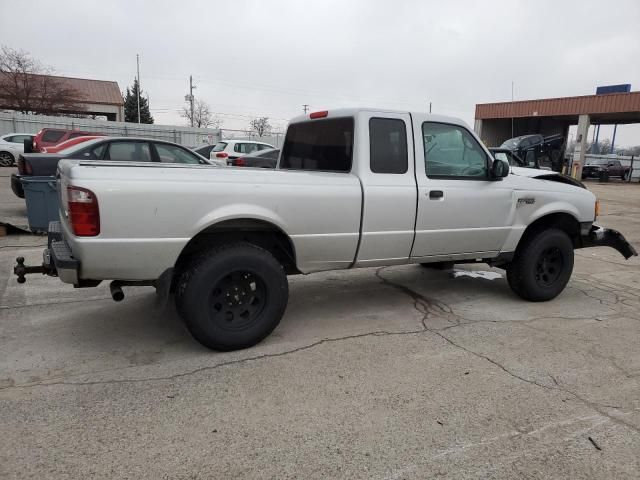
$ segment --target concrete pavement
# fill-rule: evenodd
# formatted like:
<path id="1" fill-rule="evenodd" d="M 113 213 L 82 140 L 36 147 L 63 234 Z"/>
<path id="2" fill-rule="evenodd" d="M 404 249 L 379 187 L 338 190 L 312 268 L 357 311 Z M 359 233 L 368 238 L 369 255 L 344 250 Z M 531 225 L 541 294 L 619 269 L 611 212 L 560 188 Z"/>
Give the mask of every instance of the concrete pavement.
<path id="1" fill-rule="evenodd" d="M 190 338 L 172 308 L 157 309 L 152 289 L 128 289 L 123 303 L 111 302 L 107 286 L 77 291 L 49 278 L 33 276 L 21 287 L 8 275 L 17 252 L 37 261 L 41 248 L 10 246 L 42 243 L 41 237 L 6 237 L 0 247 L 0 478 L 142 478 L 159 479 L 258 478 L 367 478 L 384 479 L 461 478 L 639 478 L 640 469 L 640 259 L 625 260 L 610 248 L 577 251 L 575 272 L 567 290 L 551 303 L 526 303 L 510 293 L 502 271 L 481 265 L 457 267 L 458 275 L 409 266 L 327 273 L 291 278 L 291 301 L 281 325 L 267 340 L 252 349 L 228 353 L 209 352 Z M 603 201 L 602 224 L 620 229 L 636 246 L 640 245 L 640 185 L 590 184 Z"/>

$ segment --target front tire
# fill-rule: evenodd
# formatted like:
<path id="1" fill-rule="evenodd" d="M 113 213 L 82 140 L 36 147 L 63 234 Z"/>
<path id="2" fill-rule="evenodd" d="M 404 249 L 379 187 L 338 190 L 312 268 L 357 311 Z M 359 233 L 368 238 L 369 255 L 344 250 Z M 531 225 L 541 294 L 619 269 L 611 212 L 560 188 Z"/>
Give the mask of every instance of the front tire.
<path id="1" fill-rule="evenodd" d="M 9 152 L 5 151 L 1 151 L 0 154 L 0 166 L 8 167 L 12 166 L 15 162 L 15 159 L 13 155 Z"/>
<path id="2" fill-rule="evenodd" d="M 574 263 L 574 256 L 573 243 L 567 234 L 561 230 L 552 228 L 543 230 L 524 238 L 516 253 L 514 259 L 507 268 L 507 278 L 509 285 L 514 292 L 522 298 L 531 301 L 547 301 L 553 299 L 563 291 L 571 276 Z"/>
<path id="3" fill-rule="evenodd" d="M 288 298 L 288 283 L 283 266 L 267 251 L 250 243 L 238 243 L 218 247 L 197 258 L 180 277 L 176 295 L 177 309 L 185 321 L 187 327 L 195 339 L 208 348 L 221 351 L 228 351 L 251 347 L 267 337 L 278 325 L 286 309 Z"/>

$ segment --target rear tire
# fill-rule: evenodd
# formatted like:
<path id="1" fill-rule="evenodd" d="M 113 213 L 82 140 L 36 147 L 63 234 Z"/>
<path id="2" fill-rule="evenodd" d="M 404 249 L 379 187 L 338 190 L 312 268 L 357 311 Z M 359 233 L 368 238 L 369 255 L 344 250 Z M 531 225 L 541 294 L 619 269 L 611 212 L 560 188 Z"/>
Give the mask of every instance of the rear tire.
<path id="1" fill-rule="evenodd" d="M 251 347 L 267 337 L 278 325 L 286 309 L 288 298 L 288 283 L 283 266 L 267 251 L 250 243 L 239 243 L 220 246 L 200 256 L 184 271 L 179 280 L 176 295 L 176 306 L 193 337 L 203 345 L 214 350 L 227 351 Z"/>
<path id="2" fill-rule="evenodd" d="M 507 268 L 507 278 L 509 285 L 514 292 L 522 298 L 531 301 L 547 301 L 553 299 L 563 291 L 571 276 L 574 263 L 574 256 L 573 243 L 567 234 L 561 230 L 552 228 L 537 232 L 523 239 L 516 252 L 514 259 Z"/>

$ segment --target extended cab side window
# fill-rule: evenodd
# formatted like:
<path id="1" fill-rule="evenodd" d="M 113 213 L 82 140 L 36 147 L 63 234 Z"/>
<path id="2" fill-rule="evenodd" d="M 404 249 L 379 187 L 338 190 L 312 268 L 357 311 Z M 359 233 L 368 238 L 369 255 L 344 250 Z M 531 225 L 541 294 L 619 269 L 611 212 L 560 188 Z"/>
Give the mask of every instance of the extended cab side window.
<path id="1" fill-rule="evenodd" d="M 371 118 L 369 122 L 370 148 L 370 168 L 373 173 L 400 174 L 406 173 L 408 169 L 407 142 L 405 122 L 401 119 L 381 118 Z"/>
<path id="2" fill-rule="evenodd" d="M 426 122 L 422 124 L 426 175 L 431 178 L 483 179 L 488 178 L 487 156 L 482 148 L 475 139 L 464 127 L 444 123 Z"/>
<path id="3" fill-rule="evenodd" d="M 354 120 L 351 116 L 342 118 L 331 118 L 292 124 L 288 128 L 281 155 L 280 164 L 280 169 L 287 169 L 319 171 L 350 172 L 352 165 Z"/>

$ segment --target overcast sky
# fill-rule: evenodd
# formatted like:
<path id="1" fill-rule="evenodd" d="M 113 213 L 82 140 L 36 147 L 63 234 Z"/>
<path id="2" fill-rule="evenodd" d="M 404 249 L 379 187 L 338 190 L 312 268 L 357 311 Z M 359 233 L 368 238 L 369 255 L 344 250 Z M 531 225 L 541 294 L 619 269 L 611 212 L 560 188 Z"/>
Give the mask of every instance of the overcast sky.
<path id="1" fill-rule="evenodd" d="M 188 75 L 193 74 L 197 97 L 209 103 L 224 120 L 224 128 L 244 128 L 253 116 L 268 116 L 276 126 L 284 128 L 287 119 L 302 112 L 302 104 L 309 104 L 313 110 L 344 106 L 370 106 L 425 111 L 432 101 L 433 112 L 457 116 L 472 124 L 476 103 L 511 100 L 511 81 L 515 82 L 515 99 L 523 99 L 592 94 L 598 84 L 631 83 L 634 90 L 640 90 L 640 0 L 513 1 L 377 1 L 371 0 L 275 1 L 134 1 L 68 1 L 0 0 L 0 18 L 4 18 L 0 43 L 27 51 L 62 75 L 117 81 L 123 91 L 135 78 L 136 52 L 141 56 L 141 85 L 149 96 L 153 115 L 159 124 L 185 124 L 179 113 L 188 90 Z M 617 144 L 640 144 L 640 126 L 618 128 Z M 612 127 L 603 127 L 604 137 L 610 136 Z"/>

